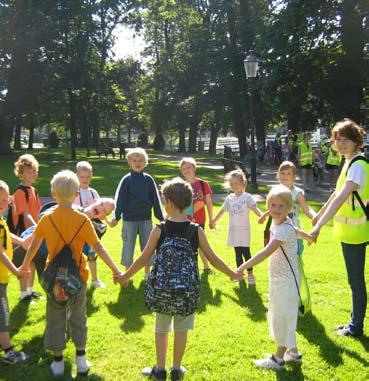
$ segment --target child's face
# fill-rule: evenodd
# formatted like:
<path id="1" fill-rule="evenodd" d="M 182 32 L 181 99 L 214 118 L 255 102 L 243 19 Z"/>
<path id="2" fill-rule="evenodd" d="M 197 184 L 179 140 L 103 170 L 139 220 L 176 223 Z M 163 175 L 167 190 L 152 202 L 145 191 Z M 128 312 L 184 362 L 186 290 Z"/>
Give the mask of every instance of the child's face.
<path id="1" fill-rule="evenodd" d="M 107 215 L 108 215 L 113 211 L 114 207 L 114 206 L 112 203 L 101 201 L 98 200 L 95 204 L 92 210 L 92 213 L 94 218 L 105 219 Z"/>
<path id="2" fill-rule="evenodd" d="M 32 166 L 26 166 L 23 168 L 23 172 L 20 177 L 21 177 L 22 181 L 25 185 L 31 185 L 37 180 L 38 174 L 38 170 L 36 167 Z"/>
<path id="3" fill-rule="evenodd" d="M 231 189 L 234 193 L 239 194 L 243 192 L 245 190 L 246 184 L 235 177 L 231 177 L 229 181 L 229 185 Z"/>
<path id="4" fill-rule="evenodd" d="M 86 189 L 89 187 L 93 173 L 92 175 L 92 171 L 86 170 L 78 170 L 77 173 L 78 181 L 79 179 L 80 188 L 85 189 Z"/>
<path id="5" fill-rule="evenodd" d="M 194 177 L 196 171 L 194 165 L 189 163 L 184 162 L 181 166 L 180 169 L 182 174 L 185 178 L 186 179 L 190 179 Z"/>
<path id="6" fill-rule="evenodd" d="M 0 190 L 0 215 L 2 215 L 6 210 L 8 206 L 9 202 L 9 195 L 7 191 L 5 190 Z"/>
<path id="7" fill-rule="evenodd" d="M 280 183 L 290 188 L 291 187 L 293 186 L 294 182 L 294 174 L 292 169 L 291 168 L 287 168 L 278 172 L 278 178 Z"/>
<path id="8" fill-rule="evenodd" d="M 288 213 L 287 205 L 278 197 L 273 197 L 269 202 L 268 208 L 271 216 L 275 224 L 279 224 L 283 222 L 286 218 Z"/>
<path id="9" fill-rule="evenodd" d="M 349 139 L 343 136 L 339 135 L 338 135 L 335 141 L 335 145 L 338 151 L 343 155 L 350 158 L 356 151 L 358 147 L 356 143 Z"/>
<path id="10" fill-rule="evenodd" d="M 131 157 L 129 162 L 131 169 L 135 172 L 142 172 L 144 169 L 146 164 L 145 159 L 143 156 L 139 155 L 135 155 Z"/>

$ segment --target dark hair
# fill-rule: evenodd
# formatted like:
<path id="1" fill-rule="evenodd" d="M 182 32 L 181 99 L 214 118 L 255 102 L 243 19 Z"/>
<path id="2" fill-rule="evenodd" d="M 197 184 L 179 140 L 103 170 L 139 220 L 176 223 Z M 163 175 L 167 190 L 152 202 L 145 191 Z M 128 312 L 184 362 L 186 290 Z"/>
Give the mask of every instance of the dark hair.
<path id="1" fill-rule="evenodd" d="M 192 189 L 190 184 L 182 179 L 178 177 L 173 179 L 165 182 L 161 187 L 161 191 L 165 199 L 171 201 L 175 207 L 182 211 L 190 206 L 192 202 Z"/>
<path id="2" fill-rule="evenodd" d="M 365 134 L 365 130 L 357 124 L 353 120 L 346 118 L 336 123 L 332 131 L 332 138 L 336 141 L 339 135 L 350 140 L 356 144 L 360 149 L 363 145 L 363 137 Z"/>

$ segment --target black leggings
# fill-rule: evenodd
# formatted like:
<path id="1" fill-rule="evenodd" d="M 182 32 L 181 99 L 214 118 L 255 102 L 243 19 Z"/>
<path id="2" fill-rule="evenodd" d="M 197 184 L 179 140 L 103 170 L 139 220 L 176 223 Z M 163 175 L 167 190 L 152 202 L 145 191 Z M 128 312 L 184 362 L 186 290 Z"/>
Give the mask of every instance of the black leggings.
<path id="1" fill-rule="evenodd" d="M 234 247 L 235 252 L 236 256 L 236 263 L 237 267 L 241 266 L 245 259 L 245 262 L 249 259 L 251 258 L 250 249 L 249 247 Z M 249 268 L 247 271 L 251 272 L 253 268 Z"/>

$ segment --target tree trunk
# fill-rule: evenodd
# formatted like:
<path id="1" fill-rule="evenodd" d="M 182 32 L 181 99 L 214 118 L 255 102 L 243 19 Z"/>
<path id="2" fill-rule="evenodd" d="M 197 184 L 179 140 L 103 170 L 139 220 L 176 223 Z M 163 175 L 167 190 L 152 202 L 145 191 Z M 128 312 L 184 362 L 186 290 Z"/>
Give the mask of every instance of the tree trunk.
<path id="1" fill-rule="evenodd" d="M 0 155 L 5 155 L 11 153 L 12 149 L 10 144 L 12 140 L 13 133 L 14 131 L 13 124 L 8 121 L 4 116 L 0 114 Z"/>
<path id="2" fill-rule="evenodd" d="M 70 126 L 71 148 L 71 160 L 75 161 L 76 159 L 77 136 L 76 115 L 76 106 L 75 102 L 74 95 L 70 89 L 68 89 L 69 110 L 70 112 Z"/>
<path id="3" fill-rule="evenodd" d="M 178 148 L 178 152 L 183 153 L 187 152 L 186 151 L 185 134 L 186 129 L 184 120 L 181 117 L 181 113 L 177 114 L 179 115 L 180 120 L 178 120 L 178 131 L 179 139 Z"/>
<path id="4" fill-rule="evenodd" d="M 22 123 L 22 119 L 20 115 L 17 115 L 16 120 L 15 118 L 15 122 L 14 141 L 14 149 L 19 150 L 21 150 L 21 135 Z"/>
<path id="5" fill-rule="evenodd" d="M 34 139 L 35 121 L 34 114 L 31 112 L 30 112 L 28 117 L 29 129 L 29 135 L 28 146 L 28 150 L 32 150 L 33 148 Z"/>

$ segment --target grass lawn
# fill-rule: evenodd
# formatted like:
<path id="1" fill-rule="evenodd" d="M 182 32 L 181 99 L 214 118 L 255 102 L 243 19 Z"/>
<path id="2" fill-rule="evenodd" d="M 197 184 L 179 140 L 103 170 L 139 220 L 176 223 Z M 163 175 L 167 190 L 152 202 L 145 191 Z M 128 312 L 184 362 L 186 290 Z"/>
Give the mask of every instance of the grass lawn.
<path id="1" fill-rule="evenodd" d="M 268 284 L 267 262 L 260 264 L 255 270 L 257 284 L 255 288 L 243 283 L 232 283 L 222 274 L 218 272 L 213 276 L 202 276 L 202 297 L 195 323 L 195 330 L 190 334 L 184 364 L 188 369 L 187 380 L 369 380 L 369 338 L 355 339 L 333 336 L 332 326 L 347 322 L 350 311 L 350 295 L 339 245 L 331 239 L 331 227 L 328 226 L 321 234 L 318 244 L 307 249 L 304 254 L 305 268 L 308 277 L 313 300 L 313 314 L 309 314 L 299 320 L 298 329 L 299 350 L 304 354 L 303 366 L 288 366 L 286 370 L 279 372 L 260 370 L 252 365 L 251 360 L 274 350 L 274 345 L 268 334 L 266 317 Z M 92 364 L 88 380 L 141 380 L 140 371 L 144 366 L 155 364 L 154 336 L 153 332 L 154 316 L 146 310 L 143 298 L 143 273 L 138 273 L 134 279 L 133 285 L 126 289 L 113 284 L 110 273 L 100 261 L 98 267 L 99 276 L 107 285 L 107 289 L 88 290 L 88 357 Z M 11 331 L 14 344 L 33 356 L 25 363 L 9 366 L 0 363 L 0 380 L 52 380 L 49 366 L 53 358 L 43 350 L 45 299 L 29 306 L 18 303 L 18 287 L 16 279 L 12 277 L 8 289 L 11 311 Z M 226 247 L 227 221 L 226 215 L 214 231 L 208 231 L 208 238 L 215 250 L 230 266 L 234 267 L 234 253 Z M 103 241 L 115 261 L 119 263 L 121 244 L 119 227 L 108 231 Z M 256 252 L 262 246 L 262 228 L 256 222 L 256 218 L 252 215 L 252 253 Z M 66 366 L 65 380 L 69 380 L 75 371 L 73 346 L 70 341 L 65 352 Z M 170 340 L 168 361 L 170 365 L 172 341 Z M 308 221 L 303 220 L 303 226 L 309 227 Z"/>

